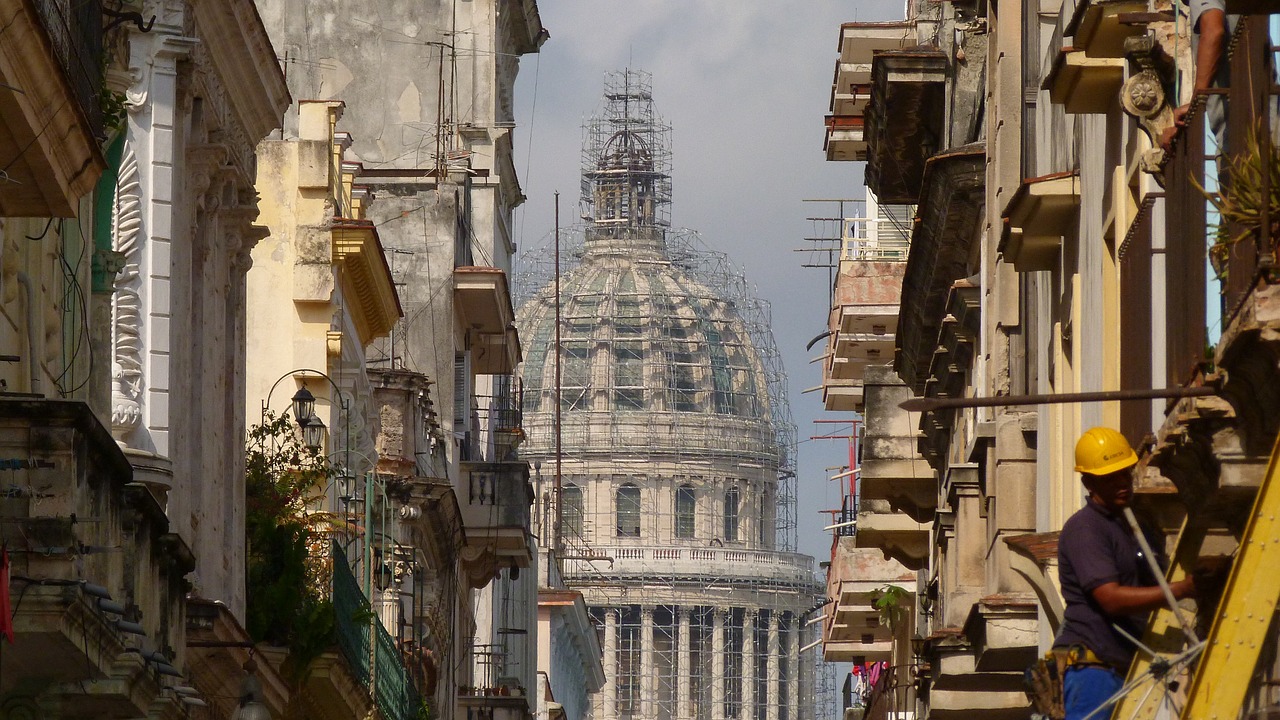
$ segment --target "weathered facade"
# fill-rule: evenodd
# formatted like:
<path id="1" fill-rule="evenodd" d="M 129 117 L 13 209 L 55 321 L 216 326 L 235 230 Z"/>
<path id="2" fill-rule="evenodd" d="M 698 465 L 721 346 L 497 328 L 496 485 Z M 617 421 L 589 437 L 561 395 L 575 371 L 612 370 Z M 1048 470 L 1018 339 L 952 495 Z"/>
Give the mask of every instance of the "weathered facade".
<path id="1" fill-rule="evenodd" d="M 1266 130 L 1274 114 L 1274 21 L 1245 13 L 1234 25 L 1225 58 L 1231 83 L 1193 95 L 1192 36 L 1182 7 L 1157 2 L 1065 2 L 1059 7 L 950 3 L 919 10 L 905 24 L 846 24 L 828 126 L 828 159 L 866 159 L 868 189 L 918 206 L 896 323 L 892 402 L 875 403 L 871 378 L 880 374 L 869 366 L 865 373 L 863 499 L 884 500 L 899 517 L 931 522 L 927 554 L 910 557 L 875 526 L 882 522 L 864 500 L 856 544 L 874 546 L 920 568 L 918 661 L 928 664 L 908 697 L 869 712 L 907 711 L 940 717 L 981 711 L 986 716 L 1029 717 L 1032 711 L 1019 692 L 1020 670 L 1050 644 L 1063 615 L 1056 583 L 1056 531 L 1083 502 L 1072 449 L 1083 430 L 1101 424 L 1120 428 L 1142 455 L 1137 505 L 1167 530 L 1175 559 L 1171 577 L 1182 577 L 1199 559 L 1235 553 L 1237 566 L 1222 599 L 1207 575 L 1199 585 L 1200 636 L 1212 625 L 1206 653 L 1197 661 L 1194 641 L 1185 643 L 1170 612 L 1155 613 L 1148 642 L 1170 657 L 1191 646 L 1185 717 L 1233 716 L 1244 707 L 1260 711 L 1274 701 L 1264 690 L 1275 636 L 1270 624 L 1257 624 L 1250 654 L 1214 652 L 1231 644 L 1233 626 L 1262 611 L 1269 618 L 1278 595 L 1250 581 L 1263 557 L 1249 545 L 1273 536 L 1257 519 L 1246 527 L 1247 506 L 1268 507 L 1264 469 L 1277 423 L 1265 408 L 1274 367 L 1266 340 L 1274 205 L 1219 219 L 1213 211 L 1273 185 L 1278 163 Z M 930 408 L 911 414 L 895 406 L 911 396 L 935 399 L 1216 386 L 1216 397 L 1118 402 Z M 870 299 L 870 264 L 838 277 L 834 313 L 853 315 Z M 1130 678 L 1143 681 L 1115 717 L 1136 717 L 1164 699 L 1141 653 Z M 854 358 L 857 344 L 841 337 L 856 331 L 833 321 L 827 384 L 838 385 L 840 364 Z M 928 464 L 931 473 L 896 473 L 891 487 L 877 487 L 889 458 Z M 918 115 L 892 98 L 929 96 L 944 103 L 944 113 Z M 1222 130 L 1211 126 L 1205 105 L 1225 103 L 1227 120 Z M 1186 126 L 1172 124 L 1176 106 L 1189 104 Z M 908 32 L 898 46 L 886 47 L 885 33 Z M 921 121 L 938 144 L 922 141 Z M 1214 133 L 1224 142 L 1214 160 Z"/>
<path id="2" fill-rule="evenodd" d="M 400 509 L 399 542 L 413 545 L 432 600 L 407 622 L 428 629 L 429 685 L 433 711 L 444 718 L 480 713 L 525 717 L 536 711 L 538 552 L 529 532 L 532 497 L 528 466 L 515 451 L 521 436 L 512 372 L 521 355 L 507 279 L 515 247 L 511 227 L 512 210 L 523 201 L 513 159 L 514 84 L 520 56 L 537 50 L 547 37 L 534 0 L 487 0 L 467 3 L 386 1 L 369 8 L 335 2 L 299 3 L 267 0 L 258 3 L 296 96 L 347 103 L 341 126 L 352 138 L 344 160 L 370 194 L 364 215 L 377 229 L 405 314 L 390 336 L 362 349 L 379 395 L 389 402 L 405 371 L 429 384 L 436 428 L 413 449 L 421 463 L 377 458 L 382 474 L 398 474 L 409 492 L 395 503 Z M 300 114 L 288 115 L 285 136 L 301 134 L 304 124 Z M 376 412 L 385 418 L 391 406 L 380 404 Z"/>
<path id="3" fill-rule="evenodd" d="M 26 595 L 13 619 L 18 628 L 0 683 L 3 711 L 42 717 L 175 716 L 244 677 L 244 567 L 243 536 L 242 466 L 245 275 L 250 249 L 260 236 L 253 190 L 253 151 L 257 141 L 279 125 L 289 95 L 253 3 L 142 2 L 112 16 L 97 3 L 16 1 L 5 4 L 6 36 L 0 66 L 1 161 L 0 347 L 8 454 L 18 458 L 2 524 L 13 567 L 9 577 L 17 595 Z M 218 634 L 220 646 L 196 648 L 205 629 Z"/>

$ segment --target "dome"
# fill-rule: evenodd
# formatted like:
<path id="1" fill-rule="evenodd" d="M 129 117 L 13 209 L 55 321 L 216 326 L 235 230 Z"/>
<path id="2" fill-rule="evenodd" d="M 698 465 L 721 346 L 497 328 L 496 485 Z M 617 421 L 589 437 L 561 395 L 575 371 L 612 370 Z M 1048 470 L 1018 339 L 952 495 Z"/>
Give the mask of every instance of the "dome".
<path id="1" fill-rule="evenodd" d="M 579 454 L 606 448 L 614 456 L 630 447 L 647 455 L 664 448 L 673 454 L 731 454 L 776 468 L 779 460 L 771 415 L 767 380 L 761 358 L 734 302 L 714 293 L 671 260 L 662 241 L 650 235 L 639 242 L 593 236 L 587 232 L 575 268 L 562 277 L 562 355 L 560 404 L 566 450 Z M 526 353 L 522 368 L 524 427 L 530 434 L 525 456 L 548 447 L 542 434 L 551 430 L 555 401 L 555 284 L 543 288 L 520 308 L 517 321 Z M 586 424 L 592 432 L 569 432 L 570 428 Z M 621 439 L 621 443 L 600 442 L 610 437 Z"/>

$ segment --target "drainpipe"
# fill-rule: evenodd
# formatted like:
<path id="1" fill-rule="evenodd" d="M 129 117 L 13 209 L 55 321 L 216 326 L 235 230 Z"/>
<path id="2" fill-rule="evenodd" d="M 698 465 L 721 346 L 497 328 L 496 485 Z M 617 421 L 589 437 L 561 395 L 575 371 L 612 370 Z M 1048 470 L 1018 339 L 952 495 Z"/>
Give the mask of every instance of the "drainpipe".
<path id="1" fill-rule="evenodd" d="M 25 307 L 27 319 L 28 357 L 30 372 L 30 386 L 29 391 L 33 394 L 41 394 L 40 389 L 39 366 L 37 355 L 37 338 L 36 317 L 34 301 L 34 293 L 29 275 L 22 271 L 18 271 L 16 275 L 25 292 Z"/>

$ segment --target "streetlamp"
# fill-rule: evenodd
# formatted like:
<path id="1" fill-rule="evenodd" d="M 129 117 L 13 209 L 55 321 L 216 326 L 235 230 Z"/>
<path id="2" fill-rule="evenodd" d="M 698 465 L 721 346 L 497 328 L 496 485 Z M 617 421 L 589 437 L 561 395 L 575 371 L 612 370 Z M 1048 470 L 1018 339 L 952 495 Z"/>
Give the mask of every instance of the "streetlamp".
<path id="1" fill-rule="evenodd" d="M 301 376 L 302 384 L 291 398 L 291 409 L 293 416 L 303 435 L 304 444 L 317 451 L 323 448 L 325 436 L 326 426 L 315 413 L 316 399 L 306 386 L 307 375 L 312 375 L 322 378 L 331 386 L 340 408 L 344 429 L 344 450 L 350 451 L 350 410 L 349 401 L 335 381 L 326 373 L 308 368 L 298 368 L 282 374 L 272 385 L 262 404 L 262 414 L 264 421 L 274 391 L 285 378 Z"/>
<path id="2" fill-rule="evenodd" d="M 260 681 L 256 677 L 256 665 L 252 659 L 245 662 L 244 668 L 246 675 L 241 684 L 240 695 L 240 703 L 234 715 L 232 720 L 271 720 L 272 716 L 269 709 L 261 702 L 262 690 Z"/>

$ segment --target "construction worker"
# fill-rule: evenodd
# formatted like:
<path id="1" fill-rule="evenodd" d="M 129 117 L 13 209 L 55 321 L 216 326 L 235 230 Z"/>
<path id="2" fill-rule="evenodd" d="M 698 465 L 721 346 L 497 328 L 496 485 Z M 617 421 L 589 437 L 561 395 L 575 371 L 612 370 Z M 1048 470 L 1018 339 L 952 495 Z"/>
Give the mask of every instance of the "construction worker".
<path id="1" fill-rule="evenodd" d="M 1075 447 L 1076 468 L 1089 495 L 1084 507 L 1067 520 L 1060 535 L 1058 551 L 1061 588 L 1066 605 L 1063 624 L 1054 644 L 1054 652 L 1064 659 L 1063 700 L 1066 720 L 1107 720 L 1110 708 L 1099 711 L 1121 687 L 1136 648 L 1116 627 L 1139 639 L 1145 626 L 1146 613 L 1165 604 L 1165 598 L 1123 513 L 1133 498 L 1133 468 L 1139 458 L 1120 432 L 1103 426 L 1085 431 Z M 1175 599 L 1191 597 L 1196 589 L 1190 577 L 1170 585 Z M 1148 543 L 1158 554 L 1164 541 L 1157 535 L 1148 533 Z"/>

